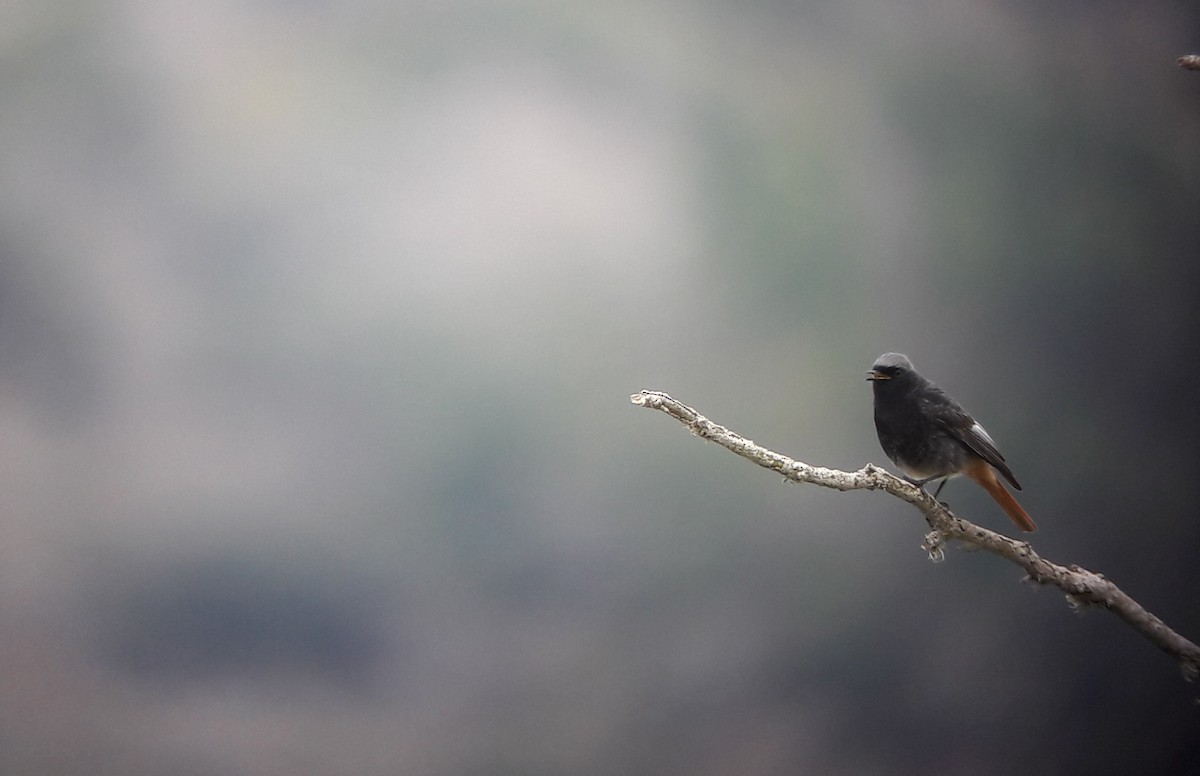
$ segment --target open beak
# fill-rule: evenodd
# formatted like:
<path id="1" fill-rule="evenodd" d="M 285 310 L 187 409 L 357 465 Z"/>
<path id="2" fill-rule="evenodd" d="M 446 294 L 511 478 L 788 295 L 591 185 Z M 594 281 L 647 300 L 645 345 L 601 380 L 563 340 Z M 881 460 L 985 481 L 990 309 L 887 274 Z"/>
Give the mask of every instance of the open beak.
<path id="1" fill-rule="evenodd" d="M 865 373 L 869 376 L 865 377 L 867 381 L 874 381 L 887 380 L 891 378 L 887 375 L 880 372 L 872 370 Z"/>

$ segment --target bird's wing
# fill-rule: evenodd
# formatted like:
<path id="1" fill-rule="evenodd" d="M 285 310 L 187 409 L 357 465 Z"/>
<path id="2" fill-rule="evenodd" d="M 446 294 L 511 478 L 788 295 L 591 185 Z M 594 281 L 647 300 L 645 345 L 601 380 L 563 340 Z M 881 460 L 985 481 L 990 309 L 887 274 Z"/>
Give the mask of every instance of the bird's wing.
<path id="1" fill-rule="evenodd" d="M 943 393 L 943 400 L 923 401 L 925 405 L 924 410 L 941 427 L 1002 474 L 1016 490 L 1022 490 L 1005 461 L 1004 457 L 984 427 L 980 424 L 956 402 Z"/>

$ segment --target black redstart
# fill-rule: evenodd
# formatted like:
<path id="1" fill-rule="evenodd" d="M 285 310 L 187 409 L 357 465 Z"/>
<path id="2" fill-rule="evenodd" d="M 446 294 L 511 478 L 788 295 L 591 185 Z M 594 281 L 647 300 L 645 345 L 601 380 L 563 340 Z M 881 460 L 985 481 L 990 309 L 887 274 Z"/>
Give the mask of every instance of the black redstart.
<path id="1" fill-rule="evenodd" d="M 997 471 L 1017 490 L 1021 488 L 987 431 L 950 396 L 916 372 L 908 358 L 902 354 L 888 353 L 879 356 L 866 378 L 873 383 L 875 424 L 881 446 L 890 459 L 904 471 L 909 481 L 919 486 L 937 479 L 943 479 L 934 498 L 950 476 L 965 475 L 984 488 L 1022 531 L 1031 532 L 1037 529 L 1032 520 L 999 479 Z"/>

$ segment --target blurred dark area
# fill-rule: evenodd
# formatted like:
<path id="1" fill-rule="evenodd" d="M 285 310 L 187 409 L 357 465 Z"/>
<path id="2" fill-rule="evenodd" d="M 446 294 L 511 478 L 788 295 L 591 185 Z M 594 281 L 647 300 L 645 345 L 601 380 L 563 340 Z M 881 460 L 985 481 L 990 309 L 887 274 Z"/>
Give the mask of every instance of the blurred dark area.
<path id="1" fill-rule="evenodd" d="M 886 461 L 875 439 L 865 371 L 880 352 L 900 351 L 986 423 L 1021 480 L 1040 555 L 1102 573 L 1188 638 L 1200 639 L 1200 419 L 1192 370 L 1200 355 L 1200 76 L 1174 64 L 1200 48 L 1200 6 L 1193 2 L 1043 4 L 1013 0 L 594 4 L 432 2 L 16 3 L 0 11 L 0 543 L 0 773 L 33 775 L 514 774 L 1200 774 L 1200 685 L 1183 681 L 1178 665 L 1106 611 L 1078 610 L 997 558 L 952 549 L 941 564 L 925 557 L 920 515 L 883 495 L 791 486 L 627 401 L 637 389 L 665 390 L 754 441 L 813 464 L 849 469 Z M 942 494 L 961 515 L 1004 532 L 1009 522 L 981 490 L 955 481 Z"/>
<path id="2" fill-rule="evenodd" d="M 287 572 L 272 571 L 266 564 L 223 557 L 186 568 L 176 567 L 148 578 L 137 578 L 113 600 L 115 611 L 105 611 L 104 603 L 93 604 L 106 629 L 111 664 L 130 675 L 143 675 L 152 682 L 204 682 L 226 677 L 238 681 L 268 680 L 273 669 L 289 681 L 297 673 L 348 687 L 368 690 L 381 648 L 375 615 L 380 605 L 357 600 L 360 596 L 337 590 L 337 583 L 328 579 L 289 579 Z M 307 570 L 301 567 L 290 572 L 294 576 Z"/>

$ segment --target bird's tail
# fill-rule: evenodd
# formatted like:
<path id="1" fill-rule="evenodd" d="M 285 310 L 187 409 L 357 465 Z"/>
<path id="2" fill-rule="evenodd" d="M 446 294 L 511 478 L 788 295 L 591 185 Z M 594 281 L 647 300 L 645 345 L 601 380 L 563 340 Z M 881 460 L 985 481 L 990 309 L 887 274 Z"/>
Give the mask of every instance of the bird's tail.
<path id="1" fill-rule="evenodd" d="M 981 466 L 974 467 L 965 473 L 985 489 L 1005 512 L 1021 531 L 1032 532 L 1036 530 L 1036 525 L 1027 513 L 1000 481 L 992 467 L 981 461 Z"/>

